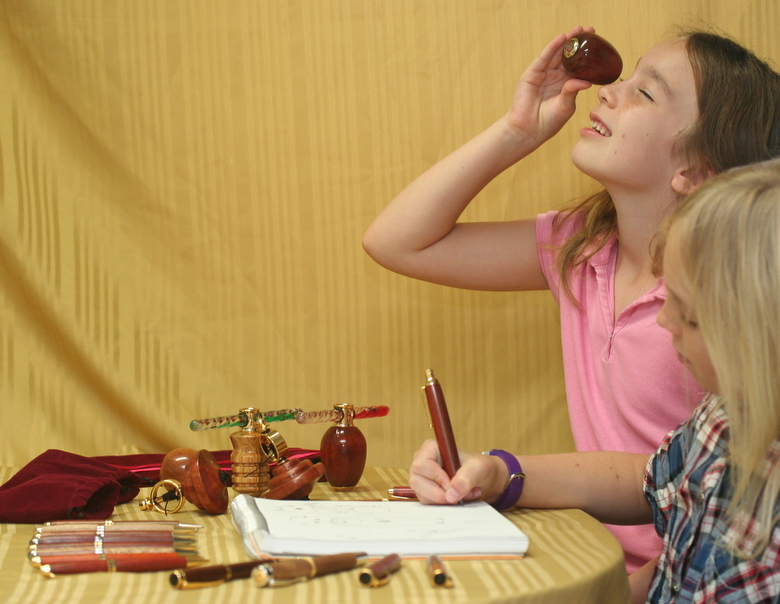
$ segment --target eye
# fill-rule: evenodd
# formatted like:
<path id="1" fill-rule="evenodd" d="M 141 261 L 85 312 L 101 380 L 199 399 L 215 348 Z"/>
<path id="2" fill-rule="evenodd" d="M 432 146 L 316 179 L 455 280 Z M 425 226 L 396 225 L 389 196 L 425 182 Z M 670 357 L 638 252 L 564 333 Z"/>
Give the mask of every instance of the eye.
<path id="1" fill-rule="evenodd" d="M 649 92 L 643 89 L 639 89 L 639 92 L 647 98 L 648 100 L 653 101 L 655 100 L 653 98 Z"/>

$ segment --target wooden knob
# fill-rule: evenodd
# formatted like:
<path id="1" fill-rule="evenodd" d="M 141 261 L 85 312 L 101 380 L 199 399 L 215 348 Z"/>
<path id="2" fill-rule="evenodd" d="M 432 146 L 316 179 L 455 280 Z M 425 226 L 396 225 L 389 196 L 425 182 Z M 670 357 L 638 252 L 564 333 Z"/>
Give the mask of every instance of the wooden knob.
<path id="1" fill-rule="evenodd" d="M 323 464 L 319 462 L 314 464 L 308 459 L 301 460 L 288 458 L 279 462 L 273 470 L 273 475 L 268 484 L 269 490 L 262 495 L 263 498 L 279 500 L 283 499 L 292 500 L 305 499 L 311 492 L 315 484 L 325 472 Z"/>
<path id="2" fill-rule="evenodd" d="M 623 67 L 622 59 L 617 51 L 608 41 L 594 33 L 584 32 L 568 40 L 563 47 L 563 66 L 571 75 L 598 85 L 605 85 L 613 82 L 619 78 Z"/>
<path id="3" fill-rule="evenodd" d="M 227 510 L 229 499 L 226 485 L 222 480 L 218 463 L 212 454 L 206 450 L 200 450 L 197 456 L 190 464 L 183 478 L 182 488 L 185 498 L 199 508 L 211 514 L 222 514 Z"/>
<path id="4" fill-rule="evenodd" d="M 182 448 L 173 450 L 164 457 L 160 469 L 160 481 L 175 481 L 181 485 L 181 491 L 185 499 L 200 510 L 204 510 L 210 514 L 222 514 L 227 510 L 228 502 L 227 486 L 223 482 L 218 463 L 212 454 L 204 449 L 200 451 Z M 170 490 L 169 485 L 164 485 L 166 489 Z"/>
<path id="5" fill-rule="evenodd" d="M 185 499 L 200 509 L 212 514 L 220 514 L 226 511 L 229 503 L 227 489 L 218 463 L 212 454 L 206 450 L 196 451 L 192 449 L 181 448 L 172 450 L 163 459 L 160 471 L 160 480 L 153 489 L 151 498 L 140 503 L 142 509 L 154 509 L 162 513 L 174 513 L 180 509 Z M 161 486 L 170 491 L 176 491 L 175 498 L 179 503 L 172 511 L 160 505 L 160 501 L 170 501 L 174 495 L 173 493 L 157 498 L 156 493 Z"/>
<path id="6" fill-rule="evenodd" d="M 184 475 L 190 463 L 198 457 L 198 451 L 188 448 L 178 448 L 169 452 L 163 459 L 160 471 L 160 480 L 174 480 L 182 484 Z"/>

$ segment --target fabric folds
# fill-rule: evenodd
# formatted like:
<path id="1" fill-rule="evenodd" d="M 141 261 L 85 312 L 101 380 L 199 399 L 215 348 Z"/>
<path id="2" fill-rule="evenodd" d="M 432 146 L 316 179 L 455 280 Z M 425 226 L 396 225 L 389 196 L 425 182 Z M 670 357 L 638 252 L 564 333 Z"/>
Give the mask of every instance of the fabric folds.
<path id="1" fill-rule="evenodd" d="M 150 487 L 159 480 L 160 467 L 166 454 L 148 454 L 88 457 L 51 448 L 31 461 L 0 488 L 0 522 L 37 524 L 56 520 L 105 519 L 112 515 L 116 506 L 134 499 L 142 487 Z M 231 450 L 212 452 L 229 484 Z M 288 457 L 319 461 L 320 451 L 292 448 L 288 452 Z"/>

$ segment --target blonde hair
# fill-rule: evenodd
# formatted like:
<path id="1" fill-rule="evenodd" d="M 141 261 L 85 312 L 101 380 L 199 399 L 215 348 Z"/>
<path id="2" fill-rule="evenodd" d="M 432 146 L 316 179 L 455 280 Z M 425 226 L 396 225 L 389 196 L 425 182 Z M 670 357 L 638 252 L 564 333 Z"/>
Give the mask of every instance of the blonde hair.
<path id="1" fill-rule="evenodd" d="M 780 303 L 780 160 L 770 161 L 732 170 L 707 182 L 677 208 L 667 221 L 668 237 L 674 237 L 679 250 L 682 273 L 687 282 L 701 333 L 718 381 L 720 400 L 729 418 L 729 459 L 733 496 L 728 511 L 732 541 L 726 545 L 733 553 L 746 557 L 756 557 L 767 547 L 774 524 L 780 519 L 775 511 L 780 493 Z"/>
<path id="2" fill-rule="evenodd" d="M 693 172 L 704 176 L 780 156 L 780 76 L 766 63 L 729 37 L 711 32 L 681 29 L 677 37 L 684 41 L 693 72 L 698 104 L 698 118 L 680 137 L 675 146 L 675 152 L 686 158 Z M 617 215 L 609 192 L 603 190 L 555 216 L 553 225 L 556 232 L 571 218 L 581 215 L 583 222 L 579 229 L 560 246 L 557 253 L 557 266 L 565 292 L 572 302 L 577 303 L 570 288 L 569 271 L 581 267 L 617 233 Z M 660 265 L 654 263 L 654 274 L 660 275 Z M 647 250 L 655 258 L 653 250 Z"/>

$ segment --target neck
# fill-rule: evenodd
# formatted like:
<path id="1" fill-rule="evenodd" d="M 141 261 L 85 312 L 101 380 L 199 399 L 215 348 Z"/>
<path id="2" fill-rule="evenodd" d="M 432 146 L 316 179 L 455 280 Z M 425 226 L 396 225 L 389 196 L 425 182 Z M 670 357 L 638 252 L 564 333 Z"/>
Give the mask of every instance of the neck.
<path id="1" fill-rule="evenodd" d="M 658 198 L 646 199 L 634 195 L 628 198 L 613 197 L 617 217 L 618 247 L 615 274 L 615 313 L 616 317 L 625 307 L 651 289 L 656 284 L 656 279 L 653 275 L 653 259 L 651 253 L 651 244 L 656 237 L 665 217 L 675 205 L 675 199 L 669 199 L 659 202 Z"/>
<path id="2" fill-rule="evenodd" d="M 616 209 L 618 237 L 619 241 L 618 262 L 626 264 L 634 268 L 637 273 L 651 274 L 652 268 L 651 243 L 657 238 L 657 234 L 666 216 L 672 211 L 676 204 L 676 199 L 672 197 L 660 200 L 656 197 L 644 199 L 635 195 L 623 199 L 619 196 L 612 195 L 612 199 Z"/>

